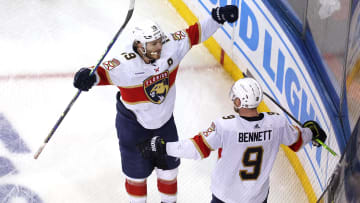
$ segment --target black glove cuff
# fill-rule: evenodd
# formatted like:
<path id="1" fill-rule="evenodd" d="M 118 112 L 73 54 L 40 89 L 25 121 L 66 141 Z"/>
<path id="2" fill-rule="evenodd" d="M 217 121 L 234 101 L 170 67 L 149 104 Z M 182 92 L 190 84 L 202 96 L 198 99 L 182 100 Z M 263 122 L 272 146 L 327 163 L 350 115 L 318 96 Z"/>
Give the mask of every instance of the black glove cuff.
<path id="1" fill-rule="evenodd" d="M 318 139 L 324 143 L 327 137 L 326 133 L 323 130 L 316 121 L 311 121 L 311 120 L 306 122 L 302 125 L 302 127 L 309 128 L 312 132 L 313 136 L 312 137 L 313 145 L 318 147 L 322 146 L 316 141 Z"/>
<path id="2" fill-rule="evenodd" d="M 227 5 L 223 7 L 219 7 L 212 9 L 211 15 L 212 13 L 212 18 L 219 23 L 222 24 L 227 21 L 227 22 L 231 23 L 235 22 L 238 18 L 238 7 L 233 5 Z"/>
<path id="3" fill-rule="evenodd" d="M 302 126 L 302 127 L 309 128 L 312 132 L 313 136 L 317 136 L 319 133 L 317 129 L 321 128 L 320 127 L 315 121 L 309 121 L 305 122 Z"/>
<path id="4" fill-rule="evenodd" d="M 211 14 L 212 14 L 212 18 L 217 22 L 220 24 L 223 24 L 225 21 L 225 19 L 221 17 L 220 12 L 220 7 L 215 7 L 217 8 L 213 8 Z"/>

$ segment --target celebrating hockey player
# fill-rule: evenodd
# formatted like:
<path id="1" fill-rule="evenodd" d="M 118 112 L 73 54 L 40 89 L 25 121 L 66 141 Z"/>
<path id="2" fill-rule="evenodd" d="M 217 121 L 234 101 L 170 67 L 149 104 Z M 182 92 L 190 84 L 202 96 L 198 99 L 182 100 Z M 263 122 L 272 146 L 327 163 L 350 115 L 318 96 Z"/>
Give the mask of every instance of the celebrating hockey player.
<path id="1" fill-rule="evenodd" d="M 161 157 L 165 155 L 176 157 L 195 159 L 207 158 L 212 150 L 219 149 L 219 158 L 213 171 L 211 184 L 212 198 L 211 203 L 258 203 L 267 202 L 269 187 L 269 176 L 275 160 L 278 151 L 281 143 L 288 146 L 294 151 L 298 151 L 304 144 L 319 138 L 323 143 L 327 137 L 325 133 L 315 121 L 308 121 L 304 123 L 302 127 L 293 126 L 289 124 L 286 118 L 276 113 L 258 113 L 257 108 L 262 100 L 263 92 L 257 81 L 251 78 L 244 78 L 235 82 L 230 92 L 230 97 L 234 104 L 234 109 L 237 114 L 220 118 L 214 121 L 208 129 L 200 133 L 192 138 L 174 142 L 166 140 L 157 136 L 139 144 L 138 147 L 145 158 Z M 313 141 L 313 145 L 320 146 L 320 145 Z"/>
<path id="2" fill-rule="evenodd" d="M 178 140 L 177 130 L 174 122 L 173 113 L 176 93 L 175 82 L 180 61 L 193 46 L 206 40 L 225 22 L 235 22 L 238 18 L 238 7 L 231 5 L 214 8 L 210 17 L 182 30 L 169 34 L 164 34 L 158 24 L 149 20 L 144 20 L 133 31 L 135 40 L 120 54 L 111 60 L 104 63 L 90 76 L 91 68 L 81 68 L 74 76 L 74 86 L 83 91 L 88 91 L 93 85 L 116 85 L 120 90 L 117 95 L 117 107 L 116 126 L 119 143 L 123 173 L 126 175 L 125 187 L 128 194 L 130 202 L 146 202 L 147 194 L 147 178 L 155 169 L 157 176 L 157 184 L 161 197 L 161 202 L 177 202 L 177 176 L 180 160 L 176 158 L 167 156 L 154 157 L 154 159 L 144 159 L 136 148 L 136 144 L 149 138 L 157 136 L 168 142 L 174 142 Z"/>

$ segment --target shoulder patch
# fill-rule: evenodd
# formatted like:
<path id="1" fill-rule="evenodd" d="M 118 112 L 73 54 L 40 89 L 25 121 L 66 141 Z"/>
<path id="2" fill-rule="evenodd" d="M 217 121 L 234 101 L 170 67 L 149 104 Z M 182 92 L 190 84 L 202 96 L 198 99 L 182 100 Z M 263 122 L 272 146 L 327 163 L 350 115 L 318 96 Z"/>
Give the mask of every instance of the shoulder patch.
<path id="1" fill-rule="evenodd" d="M 102 63 L 103 67 L 108 70 L 111 70 L 120 65 L 120 61 L 114 58 L 115 59 L 109 60 L 111 61 L 106 61 Z"/>
<path id="2" fill-rule="evenodd" d="M 185 38 L 186 36 L 185 32 L 183 31 L 178 31 L 176 32 L 171 34 L 174 40 L 181 40 Z"/>
<path id="3" fill-rule="evenodd" d="M 205 131 L 199 133 L 202 135 L 206 137 L 208 137 L 211 132 L 215 131 L 216 127 L 214 122 L 212 122 L 211 126 Z"/>
<path id="4" fill-rule="evenodd" d="M 213 121 L 210 127 L 214 132 L 216 129 L 215 123 Z"/>

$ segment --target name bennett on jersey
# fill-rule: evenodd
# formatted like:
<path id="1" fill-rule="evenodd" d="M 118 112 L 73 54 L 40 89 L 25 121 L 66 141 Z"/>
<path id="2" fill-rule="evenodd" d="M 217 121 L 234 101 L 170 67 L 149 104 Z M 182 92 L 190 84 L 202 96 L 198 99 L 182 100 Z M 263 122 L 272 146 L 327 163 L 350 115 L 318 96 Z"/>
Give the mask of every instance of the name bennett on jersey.
<path id="1" fill-rule="evenodd" d="M 238 142 L 257 142 L 266 141 L 271 139 L 272 130 L 265 130 L 267 131 L 253 132 L 239 132 Z"/>

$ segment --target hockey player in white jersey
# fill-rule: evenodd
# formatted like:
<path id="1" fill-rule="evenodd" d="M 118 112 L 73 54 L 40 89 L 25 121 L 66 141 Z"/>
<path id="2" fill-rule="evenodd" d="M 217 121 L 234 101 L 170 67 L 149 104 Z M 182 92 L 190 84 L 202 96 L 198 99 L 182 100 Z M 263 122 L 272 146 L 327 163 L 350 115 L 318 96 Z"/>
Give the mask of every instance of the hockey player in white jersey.
<path id="1" fill-rule="evenodd" d="M 176 202 L 177 186 L 177 169 L 180 163 L 179 159 L 167 156 L 150 159 L 144 159 L 136 148 L 136 144 L 157 135 L 168 142 L 178 141 L 178 137 L 173 115 L 176 91 L 175 82 L 180 62 L 191 47 L 204 41 L 226 22 L 235 22 L 238 18 L 238 6 L 229 5 L 212 9 L 211 16 L 185 29 L 172 33 L 165 34 L 157 23 L 146 19 L 133 29 L 134 41 L 130 42 L 123 52 L 109 61 L 104 62 L 93 75 L 89 75 L 91 68 L 82 68 L 74 76 L 74 86 L 83 91 L 87 91 L 94 85 L 113 85 L 118 86 L 116 126 L 123 172 L 126 176 L 125 187 L 131 203 L 146 202 L 147 196 L 147 178 L 155 168 L 158 180 L 157 185 L 163 202 Z"/>
<path id="2" fill-rule="evenodd" d="M 192 138 L 174 142 L 168 142 L 159 137 L 155 137 L 137 145 L 144 157 L 162 156 L 166 153 L 168 156 L 194 159 L 207 158 L 212 150 L 219 149 L 219 158 L 213 171 L 211 184 L 212 198 L 211 203 L 258 203 L 267 202 L 269 187 L 269 176 L 281 143 L 288 146 L 294 151 L 297 151 L 305 144 L 313 140 L 318 139 L 324 142 L 327 136 L 318 124 L 314 121 L 306 121 L 302 127 L 290 125 L 286 118 L 276 113 L 270 113 L 268 112 L 258 113 L 257 108 L 261 101 L 263 96 L 263 92 L 257 81 L 251 78 L 245 78 L 237 81 L 231 89 L 230 96 L 234 104 L 234 109 L 237 114 L 220 118 L 214 121 L 209 128 Z M 320 146 L 320 145 L 313 141 L 313 145 Z"/>

